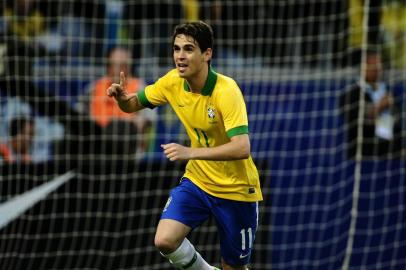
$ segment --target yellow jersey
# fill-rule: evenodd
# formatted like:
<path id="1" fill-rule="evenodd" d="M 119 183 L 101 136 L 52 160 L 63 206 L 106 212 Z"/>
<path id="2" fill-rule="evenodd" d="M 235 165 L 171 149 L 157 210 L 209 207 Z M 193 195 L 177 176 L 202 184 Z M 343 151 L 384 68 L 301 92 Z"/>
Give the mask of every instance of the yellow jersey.
<path id="1" fill-rule="evenodd" d="M 222 145 L 230 141 L 231 136 L 243 134 L 248 134 L 248 120 L 245 103 L 240 89 L 233 79 L 215 72 L 210 68 L 204 87 L 199 94 L 190 92 L 189 87 L 185 79 L 180 77 L 177 70 L 173 69 L 154 83 L 138 93 L 138 98 L 143 106 L 151 108 L 169 103 L 183 124 L 191 141 L 191 147 L 213 147 Z M 251 202 L 262 200 L 262 193 L 260 188 L 259 175 L 251 156 L 246 159 L 222 161 L 200 160 L 188 160 L 184 177 L 188 178 L 204 191 L 213 196 L 226 199 Z"/>

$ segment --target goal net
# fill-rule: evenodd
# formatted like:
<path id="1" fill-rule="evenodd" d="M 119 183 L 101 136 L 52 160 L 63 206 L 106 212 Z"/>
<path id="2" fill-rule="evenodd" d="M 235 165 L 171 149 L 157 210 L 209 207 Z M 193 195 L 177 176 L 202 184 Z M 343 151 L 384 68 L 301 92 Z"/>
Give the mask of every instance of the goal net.
<path id="1" fill-rule="evenodd" d="M 132 76 L 135 90 L 153 82 L 173 67 L 171 36 L 174 26 L 181 22 L 200 19 L 209 22 L 214 29 L 215 41 L 212 67 L 218 72 L 234 78 L 241 88 L 247 105 L 252 155 L 260 174 L 264 200 L 260 205 L 259 226 L 249 269 L 406 269 L 406 232 L 405 131 L 406 79 L 406 6 L 403 0 L 310 0 L 306 1 L 228 0 L 123 0 L 13 1 L 5 0 L 0 5 L 0 267 L 5 269 L 173 269 L 153 246 L 155 229 L 171 188 L 177 185 L 186 163 L 167 161 L 160 148 L 161 143 L 176 142 L 187 145 L 188 138 L 172 110 L 165 106 L 133 115 L 124 115 L 112 109 L 111 103 L 101 92 L 113 81 L 117 82 L 116 71 L 122 69 Z M 220 268 L 221 254 L 215 221 L 210 219 L 188 237 L 209 263 Z M 378 96 L 368 92 L 366 61 L 371 50 L 379 52 L 383 73 Z M 386 94 L 392 95 L 390 107 L 381 106 L 373 119 L 369 110 Z M 359 89 L 358 95 L 345 96 L 349 89 Z M 386 125 L 377 124 L 381 113 L 386 117 Z"/>

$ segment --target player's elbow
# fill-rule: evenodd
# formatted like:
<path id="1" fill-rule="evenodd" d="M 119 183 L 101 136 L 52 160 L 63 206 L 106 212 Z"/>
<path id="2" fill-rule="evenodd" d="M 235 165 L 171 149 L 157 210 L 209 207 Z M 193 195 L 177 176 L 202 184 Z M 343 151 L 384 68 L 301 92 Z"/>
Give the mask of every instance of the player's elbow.
<path id="1" fill-rule="evenodd" d="M 239 145 L 237 156 L 237 159 L 245 159 L 249 158 L 250 154 L 250 144 L 248 143 L 244 143 Z"/>
<path id="2" fill-rule="evenodd" d="M 249 158 L 250 154 L 250 147 L 248 147 L 244 149 L 241 153 L 240 159 L 245 159 Z"/>
<path id="3" fill-rule="evenodd" d="M 250 141 L 248 135 L 245 134 L 243 135 L 236 136 L 231 139 L 234 144 L 235 150 L 235 159 L 245 159 L 249 158 L 251 149 L 250 148 Z"/>

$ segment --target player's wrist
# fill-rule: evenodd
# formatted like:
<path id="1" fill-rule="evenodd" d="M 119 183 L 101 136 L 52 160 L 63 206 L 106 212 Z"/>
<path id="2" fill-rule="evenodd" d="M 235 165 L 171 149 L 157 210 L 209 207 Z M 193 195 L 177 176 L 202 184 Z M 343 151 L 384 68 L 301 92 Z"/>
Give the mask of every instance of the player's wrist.
<path id="1" fill-rule="evenodd" d="M 125 112 L 130 113 L 132 112 L 130 104 L 129 99 L 117 99 L 118 106 L 119 106 L 121 110 Z"/>

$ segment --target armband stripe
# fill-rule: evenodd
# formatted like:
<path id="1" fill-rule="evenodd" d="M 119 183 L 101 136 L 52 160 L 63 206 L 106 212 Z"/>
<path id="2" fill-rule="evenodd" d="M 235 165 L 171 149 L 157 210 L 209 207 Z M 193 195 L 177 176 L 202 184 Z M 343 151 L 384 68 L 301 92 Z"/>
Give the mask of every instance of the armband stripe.
<path id="1" fill-rule="evenodd" d="M 226 132 L 227 136 L 230 138 L 234 136 L 243 134 L 247 134 L 249 133 L 248 126 L 246 125 L 242 126 L 235 127 L 231 129 Z"/>
<path id="2" fill-rule="evenodd" d="M 140 102 L 143 106 L 151 109 L 155 108 L 155 106 L 149 102 L 147 98 L 145 93 L 145 89 L 142 90 L 137 93 L 138 98 Z"/>

